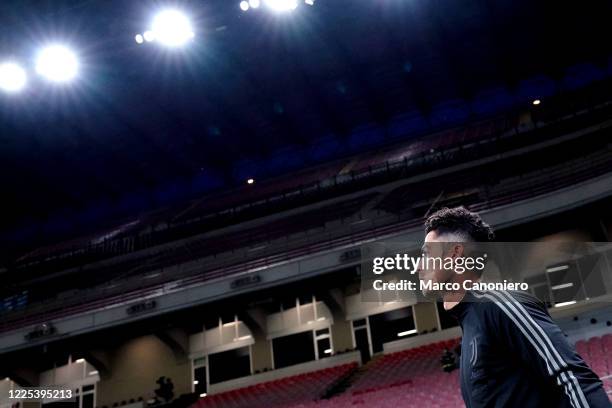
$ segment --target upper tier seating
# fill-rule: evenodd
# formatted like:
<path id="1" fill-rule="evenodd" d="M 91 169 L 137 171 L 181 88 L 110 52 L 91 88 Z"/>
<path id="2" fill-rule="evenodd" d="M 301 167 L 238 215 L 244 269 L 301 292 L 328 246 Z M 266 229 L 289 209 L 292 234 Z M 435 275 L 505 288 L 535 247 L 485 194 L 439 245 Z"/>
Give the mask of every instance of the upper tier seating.
<path id="1" fill-rule="evenodd" d="M 411 213 L 420 198 L 425 209 L 431 205 L 425 196 L 411 195 L 414 190 L 412 186 L 405 186 L 389 194 L 377 206 L 392 211 L 399 204 L 408 210 L 399 220 L 395 218 L 388 224 L 378 221 L 375 228 L 366 223 L 334 230 L 320 230 L 308 238 L 306 231 L 311 228 L 322 227 L 321 221 L 330 221 L 335 217 L 357 216 L 362 206 L 374 199 L 373 195 L 365 194 L 347 201 L 341 205 L 337 204 L 287 218 L 293 220 L 288 227 L 285 219 L 280 219 L 270 225 L 265 224 L 233 234 L 211 238 L 201 239 L 171 247 L 145 259 L 132 258 L 124 262 L 113 263 L 105 268 L 97 268 L 95 276 L 109 282 L 112 277 L 124 279 L 120 285 L 108 290 L 93 287 L 89 291 L 53 304 L 41 304 L 39 309 L 8 314 L 5 320 L 0 318 L 0 332 L 74 314 L 112 305 L 116 302 L 139 299 L 163 289 L 167 282 L 174 281 L 174 288 L 184 287 L 223 276 L 230 276 L 248 269 L 264 266 L 310 254 L 377 236 L 418 226 L 421 222 L 418 212 Z M 499 181 L 493 186 L 475 186 L 456 199 L 462 204 L 475 211 L 491 208 L 529 198 L 575 184 L 612 171 L 612 157 L 608 151 L 600 151 L 583 158 L 569 161 L 562 165 L 551 166 L 548 171 L 541 170 L 529 172 L 520 177 L 520 183 Z M 148 273 L 172 265 L 188 265 L 184 262 L 200 259 L 207 256 L 206 271 L 198 264 L 197 274 L 192 274 L 191 269 L 181 267 L 181 274 L 160 275 L 145 288 L 141 279 L 129 283 L 125 278 Z M 250 251 L 244 246 L 267 244 L 273 239 L 300 233 L 280 246 L 270 245 L 262 250 Z M 466 179 L 456 179 L 454 184 L 458 187 L 468 185 L 470 174 L 465 174 Z M 235 256 L 233 251 L 243 247 L 249 257 Z M 229 261 L 218 255 L 225 252 L 233 255 Z M 79 277 L 91 279 L 92 274 L 78 274 Z M 429 183 L 428 188 L 436 189 L 435 184 Z M 473 191 L 478 187 L 481 193 Z M 450 205 L 447 198 L 444 205 Z M 35 297 L 30 292 L 30 300 Z"/>
<path id="2" fill-rule="evenodd" d="M 366 194 L 312 211 L 290 215 L 269 223 L 255 222 L 231 234 L 214 233 L 215 237 L 194 237 L 218 227 L 243 223 L 234 217 L 232 223 L 223 224 L 226 216 L 204 218 L 167 228 L 105 241 L 98 245 L 90 245 L 67 254 L 54 255 L 52 260 L 40 252 L 41 260 L 7 269 L 3 298 L 22 292 L 21 282 L 31 280 L 38 283 L 38 287 L 29 287 L 27 303 L 22 309 L 0 315 L 0 332 L 92 310 L 146 297 L 166 290 L 167 286 L 176 289 L 288 260 L 415 227 L 440 192 L 444 193 L 439 202 L 447 206 L 462 204 L 475 211 L 497 207 L 563 188 L 612 171 L 612 160 L 606 147 L 595 154 L 582 154 L 567 160 L 562 165 L 549 163 L 536 172 L 531 169 L 516 170 L 516 166 L 508 166 L 509 174 L 490 173 L 488 180 L 472 176 L 474 172 L 482 172 L 479 168 L 461 173 L 450 187 L 437 185 L 434 181 L 400 187 L 377 202 L 378 198 Z M 491 142 L 493 148 L 510 140 L 544 139 L 565 134 L 569 128 L 582 130 L 602 120 L 608 120 L 612 105 L 604 107 L 538 126 L 534 134 L 527 132 Z M 378 178 L 372 181 L 384 183 L 410 172 L 413 160 L 370 169 L 363 174 L 353 171 L 356 167 L 370 165 L 368 159 L 353 162 L 340 172 L 355 184 L 373 174 Z M 144 223 L 124 223 L 119 235 L 133 232 L 142 227 Z M 316 199 L 302 205 L 322 201 L 323 183 L 314 188 Z M 55 271 L 70 277 L 71 288 L 65 288 L 66 279 L 56 280 Z M 334 188 L 343 189 L 344 180 L 337 177 L 330 181 Z M 422 157 L 413 161 L 427 162 L 435 167 L 438 161 Z M 149 219 L 168 218 L 171 214 L 162 211 Z M 469 131 L 459 138 L 463 144 L 472 138 Z M 478 144 L 478 154 L 482 154 L 482 139 Z M 471 149 L 464 145 L 460 150 L 465 153 Z M 482 130 L 484 135 L 500 134 Z M 349 222 L 333 222 L 333 217 Z M 165 269 L 177 265 L 170 274 Z M 154 278 L 139 279 L 149 273 Z M 279 200 L 292 199 L 293 193 Z M 279 203 L 271 199 L 266 205 Z M 188 242 L 180 240 L 192 236 Z M 372 186 L 364 181 L 363 187 Z"/>

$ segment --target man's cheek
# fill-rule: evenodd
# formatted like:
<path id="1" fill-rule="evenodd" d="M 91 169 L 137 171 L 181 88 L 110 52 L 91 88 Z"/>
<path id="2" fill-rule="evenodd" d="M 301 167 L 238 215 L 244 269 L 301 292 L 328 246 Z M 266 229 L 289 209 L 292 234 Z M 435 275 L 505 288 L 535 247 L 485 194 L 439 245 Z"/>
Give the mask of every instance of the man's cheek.
<path id="1" fill-rule="evenodd" d="M 436 276 L 436 271 L 430 270 L 424 270 L 419 274 L 419 278 L 426 281 L 435 280 Z"/>
<path id="2" fill-rule="evenodd" d="M 431 272 L 430 279 L 434 282 L 439 282 L 443 280 L 443 275 L 444 275 L 443 271 L 439 270 L 435 270 Z"/>

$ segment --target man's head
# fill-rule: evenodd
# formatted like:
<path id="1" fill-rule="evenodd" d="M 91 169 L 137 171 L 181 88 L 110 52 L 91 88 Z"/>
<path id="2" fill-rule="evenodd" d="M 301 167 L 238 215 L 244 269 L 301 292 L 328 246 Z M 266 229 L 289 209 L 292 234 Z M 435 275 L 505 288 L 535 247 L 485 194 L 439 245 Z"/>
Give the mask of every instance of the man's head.
<path id="1" fill-rule="evenodd" d="M 461 207 L 444 208 L 432 214 L 425 222 L 425 240 L 422 250 L 425 256 L 430 257 L 451 258 L 455 259 L 464 257 L 468 253 L 467 244 L 475 242 L 491 242 L 495 236 L 492 229 L 478 214 Z M 419 278 L 426 281 L 430 280 L 434 283 L 444 283 L 453 282 L 457 274 L 455 270 L 442 268 L 428 268 L 419 270 Z M 428 297 L 438 297 L 440 293 L 424 291 L 424 295 Z"/>

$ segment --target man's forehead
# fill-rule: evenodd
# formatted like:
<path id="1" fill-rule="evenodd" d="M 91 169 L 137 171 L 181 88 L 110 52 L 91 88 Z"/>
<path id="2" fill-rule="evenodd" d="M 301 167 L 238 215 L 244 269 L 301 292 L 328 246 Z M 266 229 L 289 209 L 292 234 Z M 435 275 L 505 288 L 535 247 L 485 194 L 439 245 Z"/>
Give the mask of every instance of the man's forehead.
<path id="1" fill-rule="evenodd" d="M 430 242 L 439 242 L 439 234 L 436 233 L 436 231 L 431 231 L 426 234 L 424 242 L 426 244 Z"/>

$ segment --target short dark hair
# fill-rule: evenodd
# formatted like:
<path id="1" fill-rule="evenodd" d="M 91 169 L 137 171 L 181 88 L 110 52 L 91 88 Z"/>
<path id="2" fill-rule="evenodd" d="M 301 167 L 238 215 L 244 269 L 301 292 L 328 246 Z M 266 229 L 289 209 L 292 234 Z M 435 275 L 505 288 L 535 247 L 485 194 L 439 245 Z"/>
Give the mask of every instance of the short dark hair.
<path id="1" fill-rule="evenodd" d="M 482 219 L 477 213 L 469 211 L 464 206 L 452 208 L 443 208 L 430 215 L 425 222 L 425 228 L 426 232 L 435 231 L 440 234 L 449 233 L 460 233 L 467 234 L 474 242 L 487 242 L 495 240 L 495 234 L 492 228 L 486 223 Z"/>

